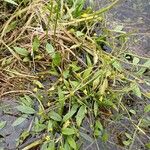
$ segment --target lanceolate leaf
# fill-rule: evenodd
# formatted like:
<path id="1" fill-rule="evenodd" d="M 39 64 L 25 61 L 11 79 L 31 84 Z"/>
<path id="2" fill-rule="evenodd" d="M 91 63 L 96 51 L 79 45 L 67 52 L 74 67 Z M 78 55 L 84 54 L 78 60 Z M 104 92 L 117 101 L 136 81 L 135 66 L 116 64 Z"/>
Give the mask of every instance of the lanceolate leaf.
<path id="1" fill-rule="evenodd" d="M 77 104 L 74 104 L 71 109 L 63 118 L 63 122 L 65 122 L 69 119 L 76 113 L 78 106 Z"/>
<path id="2" fill-rule="evenodd" d="M 53 111 L 52 110 L 49 114 L 50 118 L 56 121 L 62 121 L 62 117 L 57 113 Z"/>
<path id="3" fill-rule="evenodd" d="M 26 120 L 28 116 L 26 115 L 22 115 L 22 116 L 18 118 L 13 122 L 12 126 L 16 126 L 20 124 Z"/>
<path id="4" fill-rule="evenodd" d="M 82 122 L 83 118 L 84 119 L 86 112 L 86 106 L 84 105 L 82 105 L 79 110 L 76 116 L 76 121 L 78 126 L 80 126 Z"/>
<path id="5" fill-rule="evenodd" d="M 26 106 L 20 105 L 16 107 L 20 112 L 27 114 L 34 114 L 36 112 L 33 108 Z"/>
<path id="6" fill-rule="evenodd" d="M 50 44 L 48 42 L 46 45 L 46 50 L 48 54 L 53 55 L 55 51 L 54 47 Z"/>
<path id="7" fill-rule="evenodd" d="M 95 139 L 93 139 L 87 134 L 80 132 L 80 136 L 84 138 L 86 140 L 92 143 L 94 140 Z"/>
<path id="8" fill-rule="evenodd" d="M 72 135 L 76 133 L 74 128 L 63 128 L 62 130 L 62 134 L 67 135 Z"/>
<path id="9" fill-rule="evenodd" d="M 15 51 L 19 54 L 23 56 L 28 56 L 29 54 L 29 53 L 25 48 L 15 47 L 14 46 Z"/>
<path id="10" fill-rule="evenodd" d="M 77 149 L 77 146 L 75 141 L 70 135 L 67 139 L 68 142 L 70 146 L 71 147 L 75 150 Z"/>

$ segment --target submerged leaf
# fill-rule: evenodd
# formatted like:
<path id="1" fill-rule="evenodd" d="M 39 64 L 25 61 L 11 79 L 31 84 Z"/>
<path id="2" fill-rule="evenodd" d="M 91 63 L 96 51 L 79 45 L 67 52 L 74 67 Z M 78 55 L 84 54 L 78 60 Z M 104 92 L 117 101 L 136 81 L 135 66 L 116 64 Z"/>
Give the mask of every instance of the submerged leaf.
<path id="1" fill-rule="evenodd" d="M 80 136 L 86 140 L 92 143 L 94 140 L 95 139 L 92 139 L 89 135 L 82 132 L 80 132 Z"/>
<path id="2" fill-rule="evenodd" d="M 34 114 L 36 112 L 33 108 L 26 106 L 20 105 L 16 107 L 20 112 L 27 114 Z"/>
<path id="3" fill-rule="evenodd" d="M 26 115 L 22 115 L 22 116 L 18 118 L 13 122 L 12 126 L 16 126 L 20 124 L 26 120 L 28 116 Z"/>
<path id="4" fill-rule="evenodd" d="M 6 121 L 0 121 L 0 130 L 4 128 L 6 124 Z"/>

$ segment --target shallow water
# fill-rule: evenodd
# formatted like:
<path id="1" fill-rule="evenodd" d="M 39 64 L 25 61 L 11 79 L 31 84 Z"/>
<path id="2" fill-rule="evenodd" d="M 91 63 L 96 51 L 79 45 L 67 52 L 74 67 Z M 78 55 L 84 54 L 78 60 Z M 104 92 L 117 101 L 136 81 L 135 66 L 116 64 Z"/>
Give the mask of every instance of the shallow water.
<path id="1" fill-rule="evenodd" d="M 150 56 L 150 0 L 120 0 L 120 1 L 112 10 L 107 13 L 107 19 L 111 26 L 122 25 L 123 25 L 125 30 L 133 32 L 134 30 L 134 39 L 130 44 L 130 50 L 140 55 L 149 56 Z M 98 9 L 110 4 L 110 0 L 93 0 L 94 2 L 94 6 L 93 4 L 94 9 Z M 87 0 L 88 6 L 89 4 L 89 0 Z M 135 36 L 136 38 L 136 43 L 135 40 Z"/>
<path id="2" fill-rule="evenodd" d="M 138 43 L 135 43 L 131 42 L 130 45 L 130 49 L 140 55 L 143 55 L 150 56 L 150 0 L 121 0 L 119 4 L 108 13 L 107 18 L 108 22 L 110 22 L 112 26 L 119 25 L 117 24 L 123 25 L 126 30 L 131 31 L 136 30 L 136 38 L 138 39 Z M 6 120 L 7 124 L 6 128 L 0 131 L 0 147 L 4 146 L 6 150 L 8 150 L 15 149 L 16 141 L 22 131 L 23 130 L 28 127 L 31 120 L 27 121 L 20 125 L 16 128 L 11 127 L 12 122 L 17 118 L 13 115 L 7 114 L 5 114 L 0 111 L 0 116 L 2 120 Z M 111 124 L 109 129 L 110 131 L 113 127 L 112 135 L 118 132 L 122 132 L 122 130 L 126 130 L 119 124 L 131 125 L 128 120 L 123 120 L 121 124 L 121 122 L 116 125 L 117 124 Z M 112 150 L 119 150 L 123 149 L 114 144 L 110 143 L 107 143 L 103 144 L 99 139 L 98 141 L 99 149 L 100 150 L 105 150 L 103 149 Z M 95 0 L 95 9 L 101 8 L 102 7 L 110 3 L 110 0 Z M 86 141 L 85 140 L 84 146 L 83 144 L 84 149 L 95 150 L 97 150 L 98 148 L 94 143 L 90 146 L 88 145 L 92 144 Z M 137 143 L 133 145 L 133 149 L 144 150 L 143 145 L 141 145 Z M 5 100 L 8 101 L 6 102 L 11 101 L 10 105 L 11 105 L 12 108 L 16 106 L 16 105 L 17 104 L 10 99 Z M 133 105 L 139 108 L 136 109 L 143 109 L 143 106 L 139 105 L 140 103 L 135 102 L 137 103 Z M 87 126 L 86 122 L 84 126 L 88 129 L 88 124 Z M 127 127 L 132 130 L 133 130 L 133 127 Z M 142 137 L 145 141 L 145 142 L 148 140 Z M 113 141 L 115 139 L 111 139 L 113 143 Z M 112 138 L 114 138 L 113 135 Z M 17 111 L 16 114 L 18 113 Z"/>

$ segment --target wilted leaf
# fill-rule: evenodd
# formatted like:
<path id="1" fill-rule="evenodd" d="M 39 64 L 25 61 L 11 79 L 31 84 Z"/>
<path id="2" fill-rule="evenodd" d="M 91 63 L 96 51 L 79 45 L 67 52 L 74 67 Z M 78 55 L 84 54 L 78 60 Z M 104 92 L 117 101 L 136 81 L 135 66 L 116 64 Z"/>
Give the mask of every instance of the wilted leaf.
<path id="1" fill-rule="evenodd" d="M 20 124 L 26 120 L 28 116 L 26 115 L 22 115 L 22 116 L 18 118 L 13 122 L 12 126 L 16 126 Z"/>
<path id="2" fill-rule="evenodd" d="M 62 130 L 62 134 L 67 135 L 72 135 L 76 133 L 75 130 L 76 129 L 70 128 L 63 128 Z"/>
<path id="3" fill-rule="evenodd" d="M 26 106 L 20 105 L 16 107 L 20 112 L 27 114 L 34 114 L 36 112 L 33 108 Z"/>
<path id="4" fill-rule="evenodd" d="M 14 46 L 15 51 L 19 54 L 23 56 L 28 56 L 29 54 L 29 53 L 25 48 L 15 47 Z"/>
<path id="5" fill-rule="evenodd" d="M 86 106 L 84 105 L 82 105 L 78 111 L 77 115 L 76 116 L 76 121 L 78 126 L 80 126 L 82 122 L 83 118 L 84 119 L 86 112 Z"/>
<path id="6" fill-rule="evenodd" d="M 5 127 L 6 123 L 6 121 L 0 121 L 0 130 Z"/>
<path id="7" fill-rule="evenodd" d="M 57 113 L 55 111 L 51 111 L 49 114 L 50 118 L 56 121 L 62 121 L 62 117 Z"/>
<path id="8" fill-rule="evenodd" d="M 67 139 L 68 142 L 70 146 L 71 147 L 76 150 L 77 146 L 75 141 L 70 135 Z"/>
<path id="9" fill-rule="evenodd" d="M 19 5 L 13 0 L 4 0 L 4 1 L 17 6 Z"/>
<path id="10" fill-rule="evenodd" d="M 104 95 L 105 92 L 108 86 L 108 82 L 107 78 L 105 78 L 102 85 L 101 84 L 100 90 L 100 94 L 103 95 Z"/>
<path id="11" fill-rule="evenodd" d="M 65 122 L 69 119 L 76 113 L 78 106 L 77 104 L 74 104 L 71 109 L 63 118 L 63 122 Z"/>

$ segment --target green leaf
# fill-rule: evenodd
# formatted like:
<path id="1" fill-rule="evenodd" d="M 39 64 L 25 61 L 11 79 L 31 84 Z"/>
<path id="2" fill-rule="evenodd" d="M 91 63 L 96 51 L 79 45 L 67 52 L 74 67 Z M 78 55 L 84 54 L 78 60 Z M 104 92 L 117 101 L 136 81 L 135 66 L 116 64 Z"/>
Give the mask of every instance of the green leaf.
<path id="1" fill-rule="evenodd" d="M 131 140 L 133 139 L 130 134 L 126 133 L 125 132 L 126 137 Z"/>
<path id="2" fill-rule="evenodd" d="M 33 51 L 38 51 L 39 45 L 40 47 L 40 42 L 37 36 L 34 38 L 34 40 L 32 45 Z"/>
<path id="3" fill-rule="evenodd" d="M 150 59 L 147 61 L 146 61 L 143 65 L 148 68 L 150 67 Z"/>
<path id="4" fill-rule="evenodd" d="M 136 111 L 132 109 L 128 110 L 131 111 L 129 112 L 133 114 L 136 115 Z"/>
<path id="5" fill-rule="evenodd" d="M 23 56 L 28 56 L 29 54 L 29 53 L 25 48 L 15 47 L 14 46 L 15 51 L 19 54 Z"/>
<path id="6" fill-rule="evenodd" d="M 16 126 L 20 124 L 26 120 L 28 116 L 26 115 L 22 115 L 22 116 L 18 118 L 13 122 L 12 126 Z"/>
<path id="7" fill-rule="evenodd" d="M 26 95 L 24 95 L 26 102 L 25 100 L 25 105 L 28 106 L 32 106 L 33 102 L 33 101 L 30 96 Z"/>
<path id="8" fill-rule="evenodd" d="M 92 67 L 92 63 L 90 58 L 88 54 L 86 56 L 87 65 L 90 67 Z"/>
<path id="9" fill-rule="evenodd" d="M 57 52 L 53 55 L 52 56 L 53 61 L 52 59 L 52 61 L 55 66 L 59 66 L 61 63 L 61 54 L 58 52 Z"/>
<path id="10" fill-rule="evenodd" d="M 4 128 L 6 124 L 6 121 L 0 121 L 0 130 Z"/>
<path id="11" fill-rule="evenodd" d="M 137 83 L 132 83 L 131 86 L 133 93 L 137 96 L 141 98 L 142 96 L 142 95 L 141 91 Z"/>
<path id="12" fill-rule="evenodd" d="M 121 64 L 117 61 L 115 60 L 112 64 L 115 69 L 120 72 L 123 70 Z"/>
<path id="13" fill-rule="evenodd" d="M 144 112 L 148 113 L 149 111 L 150 113 L 150 104 L 146 106 L 145 105 Z"/>
<path id="14" fill-rule="evenodd" d="M 53 55 L 55 53 L 55 49 L 54 48 L 51 44 L 47 43 L 46 46 L 46 50 L 48 54 Z"/>
<path id="15" fill-rule="evenodd" d="M 131 140 L 125 140 L 127 141 L 123 141 L 123 143 L 125 146 L 129 146 L 131 142 Z"/>
<path id="16" fill-rule="evenodd" d="M 85 34 L 80 31 L 77 31 L 76 34 L 77 37 L 83 36 Z"/>
<path id="17" fill-rule="evenodd" d="M 53 131 L 53 124 L 51 120 L 49 120 L 48 123 L 48 131 L 51 131 L 49 132 Z"/>
<path id="18" fill-rule="evenodd" d="M 95 118 L 97 115 L 98 109 L 98 105 L 96 101 L 94 103 L 94 112 Z"/>
<path id="19" fill-rule="evenodd" d="M 84 133 L 80 132 L 80 136 L 86 140 L 92 143 L 94 140 L 88 135 Z"/>
<path id="20" fill-rule="evenodd" d="M 123 30 L 123 26 L 121 25 L 117 25 L 113 31 L 120 33 L 127 33 L 125 31 L 121 31 Z"/>
<path id="21" fill-rule="evenodd" d="M 84 105 L 82 105 L 78 111 L 77 115 L 76 116 L 76 121 L 78 126 L 80 126 L 82 122 L 83 118 L 84 119 L 86 112 L 86 106 Z"/>
<path id="22" fill-rule="evenodd" d="M 77 104 L 74 104 L 71 109 L 63 118 L 63 122 L 65 122 L 69 119 L 76 113 L 78 106 Z"/>
<path id="23" fill-rule="evenodd" d="M 141 75 L 147 70 L 145 69 L 150 68 L 150 59 L 144 63 L 143 66 L 147 68 L 142 68 L 138 71 L 139 76 L 140 75 Z"/>
<path id="24" fill-rule="evenodd" d="M 14 5 L 18 6 L 18 5 L 15 1 L 11 0 L 4 0 L 4 1 Z"/>
<path id="25" fill-rule="evenodd" d="M 63 150 L 71 150 L 71 148 L 67 140 L 65 141 L 67 142 L 65 142 Z"/>
<path id="26" fill-rule="evenodd" d="M 139 63 L 140 59 L 136 57 L 134 57 L 133 60 L 133 64 L 136 65 Z"/>
<path id="27" fill-rule="evenodd" d="M 103 131 L 103 127 L 100 121 L 98 120 L 96 120 L 95 127 L 96 128 L 102 131 Z"/>
<path id="28" fill-rule="evenodd" d="M 33 108 L 26 106 L 20 105 L 16 107 L 20 112 L 27 114 L 34 114 L 36 112 Z"/>
<path id="29" fill-rule="evenodd" d="M 75 140 L 71 137 L 69 136 L 67 139 L 68 142 L 70 146 L 71 147 L 76 150 L 77 148 L 77 146 Z"/>
<path id="30" fill-rule="evenodd" d="M 50 118 L 56 121 L 62 121 L 62 117 L 57 113 L 55 111 L 51 111 L 49 114 Z"/>
<path id="31" fill-rule="evenodd" d="M 95 90 L 98 86 L 99 84 L 100 86 L 100 78 L 98 76 L 93 82 L 93 90 Z"/>
<path id="32" fill-rule="evenodd" d="M 73 128 L 63 128 L 62 130 L 62 134 L 67 135 L 72 135 L 76 133 L 75 129 Z"/>
<path id="33" fill-rule="evenodd" d="M 89 67 L 89 68 L 85 70 L 82 77 L 84 78 L 82 79 L 88 78 L 90 75 L 92 71 L 92 67 Z"/>
<path id="34" fill-rule="evenodd" d="M 40 88 L 44 88 L 43 84 L 39 81 L 38 80 L 34 80 L 33 83 L 34 84 L 35 84 Z"/>
<path id="35" fill-rule="evenodd" d="M 145 145 L 146 148 L 150 149 L 150 142 L 146 144 Z"/>
<path id="36" fill-rule="evenodd" d="M 102 136 L 102 140 L 103 142 L 107 142 L 109 137 L 108 133 L 105 131 Z"/>

